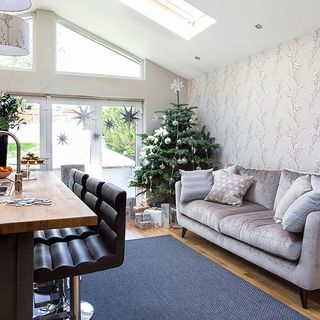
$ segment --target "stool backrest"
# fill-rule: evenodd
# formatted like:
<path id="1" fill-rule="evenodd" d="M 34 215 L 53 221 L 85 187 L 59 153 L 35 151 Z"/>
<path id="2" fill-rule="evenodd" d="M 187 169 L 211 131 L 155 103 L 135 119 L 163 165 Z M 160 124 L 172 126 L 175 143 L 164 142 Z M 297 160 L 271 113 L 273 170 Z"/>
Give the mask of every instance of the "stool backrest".
<path id="1" fill-rule="evenodd" d="M 85 188 L 84 194 L 83 201 L 87 206 L 99 216 L 99 211 L 102 200 L 101 197 L 101 190 L 104 183 L 104 182 L 95 178 L 91 177 L 90 177 L 86 180 L 85 184 L 84 188 Z"/>
<path id="2" fill-rule="evenodd" d="M 85 165 L 83 164 L 70 164 L 66 165 L 61 165 L 60 169 L 61 171 L 61 179 L 64 184 L 68 186 L 69 184 L 70 186 L 70 174 L 72 169 L 76 169 L 83 172 L 85 171 Z"/>
<path id="3" fill-rule="evenodd" d="M 74 193 L 82 200 L 83 200 L 85 192 L 85 185 L 86 181 L 89 177 L 89 175 L 84 172 L 80 171 L 76 169 L 72 169 L 70 172 L 70 181 L 69 186 Z"/>
<path id="4" fill-rule="evenodd" d="M 101 197 L 102 201 L 100 207 L 100 220 L 98 228 L 98 231 L 101 236 L 106 242 L 108 246 L 119 259 L 123 260 L 124 256 L 125 232 L 126 208 L 126 192 L 120 188 L 116 186 L 111 183 L 104 183 L 101 190 Z"/>

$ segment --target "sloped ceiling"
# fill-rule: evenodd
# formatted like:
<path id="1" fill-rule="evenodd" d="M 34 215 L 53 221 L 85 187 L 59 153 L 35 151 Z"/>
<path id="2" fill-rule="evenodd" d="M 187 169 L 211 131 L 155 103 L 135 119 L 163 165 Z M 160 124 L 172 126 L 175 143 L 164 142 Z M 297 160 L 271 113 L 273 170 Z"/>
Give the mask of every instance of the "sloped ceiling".
<path id="1" fill-rule="evenodd" d="M 175 73 L 189 79 L 200 73 L 212 70 L 283 42 L 312 31 L 320 26 L 319 14 L 320 10 L 320 0 L 188 0 L 188 2 L 212 17 L 218 22 L 189 41 L 183 39 L 133 10 L 116 0 L 33 0 L 32 10 L 39 8 L 53 11 L 59 16 L 125 49 L 142 58 L 146 58 Z M 264 28 L 258 31 L 254 26 L 259 23 Z M 199 56 L 201 60 L 195 60 L 193 56 Z"/>

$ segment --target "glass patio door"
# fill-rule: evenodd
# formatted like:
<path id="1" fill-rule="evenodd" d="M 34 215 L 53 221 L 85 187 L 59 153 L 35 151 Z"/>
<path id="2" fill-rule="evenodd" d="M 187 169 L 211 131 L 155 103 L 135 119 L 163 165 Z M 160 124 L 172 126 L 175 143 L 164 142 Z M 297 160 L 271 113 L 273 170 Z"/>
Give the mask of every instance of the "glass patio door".
<path id="1" fill-rule="evenodd" d="M 91 164 L 90 157 L 90 149 L 93 120 L 92 116 L 94 107 L 90 101 L 70 99 L 62 99 L 52 99 L 51 108 L 51 133 L 51 151 L 52 169 L 59 174 L 61 165 L 68 164 L 83 164 L 87 167 Z"/>
<path id="2" fill-rule="evenodd" d="M 101 143 L 100 148 L 101 158 L 102 178 L 106 181 L 112 182 L 127 191 L 128 198 L 135 197 L 135 188 L 129 188 L 128 185 L 129 180 L 132 175 L 140 148 L 140 141 L 137 133 L 142 133 L 142 104 L 138 102 L 118 101 L 99 101 L 99 107 L 101 119 L 98 124 L 101 124 Z"/>
<path id="3" fill-rule="evenodd" d="M 21 153 L 22 157 L 26 156 L 28 153 L 32 153 L 36 156 L 43 158 L 47 156 L 46 151 L 46 135 L 42 134 L 45 126 L 46 118 L 46 102 L 44 98 L 36 97 L 29 97 L 24 97 L 24 99 L 29 108 L 25 110 L 22 116 L 24 120 L 24 124 L 23 124 L 18 128 L 10 129 L 10 133 L 11 132 L 16 135 L 20 142 L 21 146 Z M 16 167 L 16 145 L 14 141 L 9 137 L 8 150 L 8 159 L 7 164 Z M 45 169 L 45 166 L 38 166 L 38 165 L 31 168 L 33 170 Z M 23 165 L 21 169 L 25 169 Z"/>
<path id="4" fill-rule="evenodd" d="M 51 107 L 48 111 L 48 118 L 52 120 L 47 129 L 49 133 L 47 141 L 47 149 L 51 155 L 48 168 L 54 170 L 59 177 L 60 173 L 60 166 L 64 164 L 84 164 L 87 172 L 96 177 L 113 183 L 126 190 L 129 197 L 134 197 L 136 189 L 128 187 L 128 181 L 132 174 L 133 169 L 136 163 L 136 159 L 140 143 L 137 134 L 142 132 L 142 102 L 110 101 L 94 99 L 84 99 L 52 98 L 50 102 Z"/>

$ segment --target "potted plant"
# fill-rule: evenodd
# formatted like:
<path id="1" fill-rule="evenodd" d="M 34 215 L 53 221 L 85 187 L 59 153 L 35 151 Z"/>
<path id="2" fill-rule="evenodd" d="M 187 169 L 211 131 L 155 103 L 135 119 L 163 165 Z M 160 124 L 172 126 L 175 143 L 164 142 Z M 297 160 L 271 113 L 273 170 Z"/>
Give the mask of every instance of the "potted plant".
<path id="1" fill-rule="evenodd" d="M 27 106 L 24 101 L 22 97 L 13 97 L 9 94 L 5 92 L 0 92 L 0 130 L 5 131 L 9 131 L 9 129 L 20 128 L 20 125 L 25 124 L 22 114 L 24 111 L 31 108 L 31 106 Z M 0 166 L 6 167 L 7 162 L 8 135 L 0 135 Z"/>

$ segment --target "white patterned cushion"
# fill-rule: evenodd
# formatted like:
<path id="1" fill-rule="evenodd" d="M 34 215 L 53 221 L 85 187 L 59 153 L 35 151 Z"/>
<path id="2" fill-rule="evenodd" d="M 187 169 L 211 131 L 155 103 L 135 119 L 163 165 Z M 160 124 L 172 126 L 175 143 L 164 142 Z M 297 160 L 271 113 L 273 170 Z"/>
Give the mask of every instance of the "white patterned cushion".
<path id="1" fill-rule="evenodd" d="M 214 184 L 211 190 L 206 197 L 205 200 L 210 201 L 227 204 L 234 206 L 241 206 L 242 204 L 243 197 L 252 183 L 254 177 L 245 175 L 241 175 L 233 174 L 226 172 L 222 172 L 214 178 Z"/>
<path id="2" fill-rule="evenodd" d="M 223 168 L 223 169 L 213 171 L 212 174 L 214 178 L 224 172 L 235 174 L 237 173 L 237 165 L 231 165 L 231 166 Z"/>

